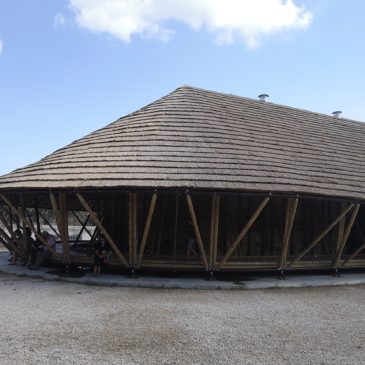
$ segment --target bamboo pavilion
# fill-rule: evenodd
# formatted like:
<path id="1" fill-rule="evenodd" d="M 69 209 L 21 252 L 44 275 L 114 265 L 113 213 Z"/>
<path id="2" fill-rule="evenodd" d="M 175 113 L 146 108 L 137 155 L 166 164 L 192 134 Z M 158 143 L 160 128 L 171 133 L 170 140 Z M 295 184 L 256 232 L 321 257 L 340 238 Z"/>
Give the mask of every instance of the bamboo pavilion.
<path id="1" fill-rule="evenodd" d="M 93 263 L 92 245 L 100 235 L 104 236 L 113 251 L 111 266 L 133 272 L 139 269 L 204 270 L 211 274 L 219 270 L 273 270 L 316 269 L 365 268 L 365 123 L 307 111 L 268 102 L 263 98 L 257 100 L 184 86 L 158 100 L 58 150 L 35 163 L 0 177 L 0 241 L 11 250 L 14 240 L 14 227 L 29 227 L 37 238 L 45 244 L 40 232 L 46 221 L 58 239 L 60 249 L 54 250 L 52 260 L 69 265 L 83 265 Z M 70 235 L 70 217 L 78 222 L 79 235 Z M 89 231 L 88 239 L 81 240 L 81 232 Z"/>

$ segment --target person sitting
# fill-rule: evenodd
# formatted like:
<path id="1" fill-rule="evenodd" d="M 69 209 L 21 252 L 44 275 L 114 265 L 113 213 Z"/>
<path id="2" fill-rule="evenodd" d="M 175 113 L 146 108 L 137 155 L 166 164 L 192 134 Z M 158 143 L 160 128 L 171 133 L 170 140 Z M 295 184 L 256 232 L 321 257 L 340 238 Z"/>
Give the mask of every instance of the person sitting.
<path id="1" fill-rule="evenodd" d="M 106 242 L 104 237 L 101 237 L 99 242 L 95 245 L 94 262 L 93 271 L 93 275 L 98 276 L 99 276 L 102 269 L 108 262 L 110 253 L 110 249 Z"/>
<path id="2" fill-rule="evenodd" d="M 55 237 L 47 232 L 48 231 L 43 231 L 42 234 L 41 234 L 46 243 L 46 247 L 45 245 L 41 245 L 39 251 L 37 255 L 36 262 L 34 266 L 31 266 L 32 269 L 39 269 L 41 264 L 47 260 L 52 254 L 52 253 L 51 249 L 55 250 L 56 242 Z"/>

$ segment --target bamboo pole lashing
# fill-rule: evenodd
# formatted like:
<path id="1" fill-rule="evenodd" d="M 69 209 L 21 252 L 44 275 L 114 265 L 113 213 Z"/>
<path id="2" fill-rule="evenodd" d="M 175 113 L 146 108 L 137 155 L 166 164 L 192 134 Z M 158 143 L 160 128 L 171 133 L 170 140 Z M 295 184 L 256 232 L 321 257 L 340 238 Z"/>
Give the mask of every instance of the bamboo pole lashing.
<path id="1" fill-rule="evenodd" d="M 360 206 L 360 204 L 356 204 L 356 206 L 354 207 L 348 223 L 345 229 L 342 240 L 338 249 L 338 252 L 336 253 L 336 257 L 334 261 L 333 267 L 338 269 L 340 262 L 342 253 L 346 244 L 353 225 L 359 210 Z"/>
<path id="2" fill-rule="evenodd" d="M 142 239 L 140 246 L 137 262 L 138 262 L 137 267 L 138 268 L 140 267 L 144 252 L 149 232 L 151 223 L 153 216 L 157 199 L 157 195 L 155 192 L 152 196 L 146 221 L 143 234 Z"/>
<path id="3" fill-rule="evenodd" d="M 351 203 L 335 220 L 331 223 L 318 235 L 316 239 L 315 239 L 303 250 L 296 256 L 288 266 L 289 267 L 293 266 L 296 262 L 297 262 L 308 252 L 316 245 L 320 242 L 322 238 L 332 230 L 338 223 L 341 219 L 345 217 L 348 212 L 355 206 Z"/>
<path id="4" fill-rule="evenodd" d="M 129 267 L 128 262 L 123 254 L 119 249 L 108 232 L 104 227 L 101 222 L 93 211 L 88 203 L 81 194 L 82 193 L 77 193 L 76 195 L 82 205 L 89 214 L 93 222 L 104 236 L 106 240 L 110 245 L 112 250 L 115 252 L 118 257 L 127 268 Z"/>
<path id="5" fill-rule="evenodd" d="M 192 201 L 190 194 L 186 194 L 186 198 L 188 205 L 189 210 L 191 219 L 192 221 L 195 234 L 196 241 L 199 248 L 201 258 L 203 262 L 205 269 L 207 270 L 209 269 L 208 264 L 208 263 L 204 249 L 203 243 L 201 237 L 199 228 Z"/>
<path id="6" fill-rule="evenodd" d="M 1 199 L 7 204 L 20 220 L 26 224 L 45 247 L 49 249 L 49 250 L 53 255 L 58 256 L 58 255 L 54 249 L 50 246 L 48 244 L 41 234 L 37 232 L 37 231 L 30 223 L 22 214 L 23 213 L 19 212 L 17 208 L 12 204 L 10 200 L 6 198 L 3 194 L 0 194 Z"/>
<path id="7" fill-rule="evenodd" d="M 255 222 L 264 208 L 266 206 L 270 199 L 269 197 L 263 199 L 263 200 L 258 207 L 249 220 L 238 235 L 236 239 L 233 242 L 227 252 L 221 260 L 218 266 L 220 268 L 222 268 L 233 252 Z"/>

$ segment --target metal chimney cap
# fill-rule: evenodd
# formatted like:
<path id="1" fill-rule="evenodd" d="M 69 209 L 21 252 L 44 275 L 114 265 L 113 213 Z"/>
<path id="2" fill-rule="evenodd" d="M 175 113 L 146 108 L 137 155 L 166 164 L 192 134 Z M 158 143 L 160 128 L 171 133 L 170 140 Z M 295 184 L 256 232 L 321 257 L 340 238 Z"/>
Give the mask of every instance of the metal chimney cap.
<path id="1" fill-rule="evenodd" d="M 259 101 L 265 102 L 268 100 L 266 99 L 270 96 L 267 94 L 261 94 L 257 97 L 261 100 Z"/>
<path id="2" fill-rule="evenodd" d="M 342 113 L 342 111 L 336 111 L 332 112 L 332 113 L 335 118 L 340 118 L 340 116 Z"/>

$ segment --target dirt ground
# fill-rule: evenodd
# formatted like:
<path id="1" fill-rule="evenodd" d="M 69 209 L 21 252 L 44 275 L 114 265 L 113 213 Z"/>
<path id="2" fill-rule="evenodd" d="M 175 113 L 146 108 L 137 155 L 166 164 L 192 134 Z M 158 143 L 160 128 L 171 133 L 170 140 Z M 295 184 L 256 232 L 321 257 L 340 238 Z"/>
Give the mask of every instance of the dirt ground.
<path id="1" fill-rule="evenodd" d="M 90 286 L 15 277 L 0 273 L 0 364 L 224 364 L 365 364 L 365 286 L 267 290 L 213 291 L 117 288 Z"/>

